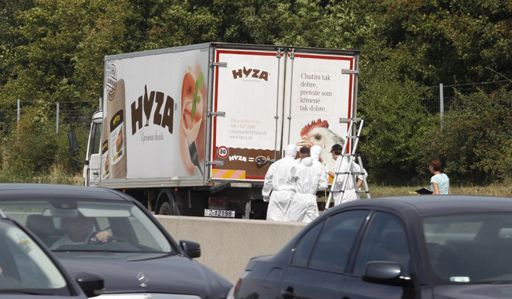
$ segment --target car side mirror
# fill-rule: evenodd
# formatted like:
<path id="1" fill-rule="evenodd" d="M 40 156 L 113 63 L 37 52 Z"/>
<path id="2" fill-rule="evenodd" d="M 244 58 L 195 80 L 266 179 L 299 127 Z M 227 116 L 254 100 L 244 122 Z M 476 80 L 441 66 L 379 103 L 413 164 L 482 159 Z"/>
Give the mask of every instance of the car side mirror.
<path id="1" fill-rule="evenodd" d="M 187 255 L 188 257 L 193 258 L 197 258 L 201 256 L 201 251 L 200 244 L 192 241 L 182 240 L 179 242 L 180 246 Z"/>
<path id="2" fill-rule="evenodd" d="M 82 273 L 84 272 L 76 274 L 76 281 L 81 288 L 84 293 L 87 297 L 92 297 L 99 296 L 104 288 L 104 282 L 103 278 L 95 274 L 89 273 Z"/>
<path id="3" fill-rule="evenodd" d="M 395 262 L 379 261 L 372 261 L 367 263 L 365 271 L 362 279 L 367 282 L 370 282 L 384 284 L 393 284 L 391 285 L 402 284 L 406 279 L 401 276 L 401 268 L 400 264 Z"/>

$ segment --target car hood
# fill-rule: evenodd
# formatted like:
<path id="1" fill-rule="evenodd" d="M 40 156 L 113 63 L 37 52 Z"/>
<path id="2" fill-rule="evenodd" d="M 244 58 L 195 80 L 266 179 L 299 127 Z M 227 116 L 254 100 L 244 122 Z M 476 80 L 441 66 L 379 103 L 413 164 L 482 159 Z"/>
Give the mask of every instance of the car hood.
<path id="1" fill-rule="evenodd" d="M 439 299 L 477 299 L 512 298 L 512 284 L 488 284 L 484 285 L 453 285 L 439 286 L 435 287 L 434 292 L 434 298 Z"/>
<path id="2" fill-rule="evenodd" d="M 163 293 L 196 295 L 202 298 L 225 298 L 231 286 L 229 282 L 213 271 L 194 260 L 180 255 L 152 254 L 77 252 L 55 252 L 56 256 L 72 276 L 76 277 L 79 272 L 96 273 L 104 279 L 105 288 L 103 293 Z"/>

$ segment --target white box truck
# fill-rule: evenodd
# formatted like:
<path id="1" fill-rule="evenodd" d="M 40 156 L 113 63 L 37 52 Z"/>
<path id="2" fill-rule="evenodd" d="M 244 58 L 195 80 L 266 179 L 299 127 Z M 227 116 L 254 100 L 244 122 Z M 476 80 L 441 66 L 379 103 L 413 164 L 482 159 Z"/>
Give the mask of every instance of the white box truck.
<path id="1" fill-rule="evenodd" d="M 85 184 L 121 190 L 130 194 L 142 202 L 151 210 L 159 214 L 216 216 L 223 217 L 265 218 L 266 204 L 262 202 L 261 190 L 263 179 L 270 164 L 280 158 L 287 144 L 307 145 L 318 144 L 323 148 L 322 158 L 328 167 L 334 163 L 329 152 L 333 143 L 341 143 L 348 126 L 340 122 L 340 118 L 355 117 L 357 91 L 358 51 L 345 50 L 220 43 L 206 43 L 194 45 L 108 56 L 105 59 L 104 87 L 102 109 L 93 115 L 84 170 Z"/>

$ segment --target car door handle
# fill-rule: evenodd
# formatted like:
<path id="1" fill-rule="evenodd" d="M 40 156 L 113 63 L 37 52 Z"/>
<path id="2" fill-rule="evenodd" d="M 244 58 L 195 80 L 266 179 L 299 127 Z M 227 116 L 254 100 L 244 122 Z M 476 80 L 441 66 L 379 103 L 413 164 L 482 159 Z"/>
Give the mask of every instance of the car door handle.
<path id="1" fill-rule="evenodd" d="M 286 288 L 287 289 L 281 292 L 281 297 L 284 299 L 293 299 L 295 297 L 294 292 L 294 291 L 293 287 L 290 286 Z"/>

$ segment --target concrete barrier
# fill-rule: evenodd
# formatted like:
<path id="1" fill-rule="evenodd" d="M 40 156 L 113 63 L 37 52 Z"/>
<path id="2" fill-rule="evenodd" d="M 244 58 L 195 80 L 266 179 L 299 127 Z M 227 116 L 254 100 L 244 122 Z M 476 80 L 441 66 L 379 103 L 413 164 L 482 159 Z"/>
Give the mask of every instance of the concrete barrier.
<path id="1" fill-rule="evenodd" d="M 259 220 L 225 219 L 194 217 L 166 216 L 157 216 L 157 218 L 176 241 L 183 240 L 191 240 L 201 244 L 202 256 L 197 260 L 219 273 L 232 282 L 235 283 L 251 257 L 265 255 L 273 255 L 304 227 L 304 224 L 296 223 L 284 223 Z"/>

